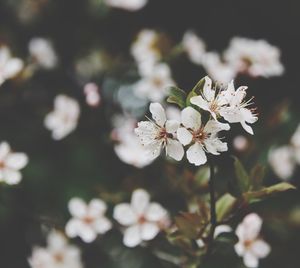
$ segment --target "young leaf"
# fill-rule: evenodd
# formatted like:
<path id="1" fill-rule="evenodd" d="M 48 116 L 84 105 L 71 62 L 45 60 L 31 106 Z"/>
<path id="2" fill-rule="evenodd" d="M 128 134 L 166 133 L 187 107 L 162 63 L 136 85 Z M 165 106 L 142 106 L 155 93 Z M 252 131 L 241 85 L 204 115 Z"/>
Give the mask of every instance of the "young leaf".
<path id="1" fill-rule="evenodd" d="M 249 191 L 251 183 L 250 178 L 247 172 L 242 164 L 239 160 L 238 158 L 234 157 L 234 165 L 236 178 L 236 182 L 239 193 L 244 193 Z"/>
<path id="2" fill-rule="evenodd" d="M 245 199 L 250 203 L 257 202 L 262 200 L 268 197 L 284 192 L 290 190 L 294 190 L 297 188 L 289 183 L 283 182 L 272 186 L 264 188 L 258 191 L 250 192 L 244 194 Z"/>
<path id="3" fill-rule="evenodd" d="M 197 95 L 198 95 L 202 92 L 204 84 L 205 84 L 205 78 L 202 78 L 202 79 L 198 81 L 198 82 L 194 87 L 192 90 L 192 92 L 193 92 Z"/>
<path id="4" fill-rule="evenodd" d="M 262 188 L 263 180 L 265 173 L 265 167 L 259 164 L 252 168 L 250 175 L 251 181 L 251 189 L 252 191 L 261 189 Z"/>
<path id="5" fill-rule="evenodd" d="M 227 217 L 228 217 L 230 213 L 234 207 L 236 203 L 237 199 L 228 193 L 225 193 L 221 198 L 220 197 L 216 203 L 216 208 L 217 220 L 218 222 L 222 221 Z"/>
<path id="6" fill-rule="evenodd" d="M 169 90 L 170 94 L 167 100 L 167 102 L 172 103 L 178 105 L 181 109 L 185 108 L 186 100 L 186 93 L 182 90 L 180 88 L 176 87 L 172 86 L 174 87 L 170 87 Z"/>

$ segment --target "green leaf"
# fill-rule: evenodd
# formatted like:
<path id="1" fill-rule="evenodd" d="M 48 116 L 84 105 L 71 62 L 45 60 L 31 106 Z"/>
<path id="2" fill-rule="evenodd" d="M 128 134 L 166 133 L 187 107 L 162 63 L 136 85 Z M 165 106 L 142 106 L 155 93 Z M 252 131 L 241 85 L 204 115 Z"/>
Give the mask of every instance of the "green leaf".
<path id="1" fill-rule="evenodd" d="M 195 96 L 197 96 L 197 94 L 195 92 L 191 91 L 188 95 L 186 99 L 186 106 L 191 106 L 192 105 L 190 101 L 191 98 Z"/>
<path id="2" fill-rule="evenodd" d="M 205 82 L 205 78 L 202 78 L 202 79 L 198 81 L 198 82 L 194 87 L 192 90 L 192 92 L 193 92 L 197 95 L 198 95 L 202 92 Z"/>
<path id="3" fill-rule="evenodd" d="M 248 192 L 249 193 L 244 193 L 244 198 L 250 203 L 257 202 L 262 200 L 268 197 L 284 192 L 290 190 L 294 190 L 297 188 L 289 183 L 283 182 L 269 187 L 266 187 L 258 191 Z"/>
<path id="4" fill-rule="evenodd" d="M 263 179 L 265 175 L 265 167 L 259 164 L 252 168 L 250 175 L 251 181 L 251 190 L 258 190 L 262 188 L 263 180 Z"/>
<path id="5" fill-rule="evenodd" d="M 178 105 L 181 109 L 185 108 L 186 104 L 186 93 L 182 90 L 180 88 L 176 87 L 172 86 L 174 87 L 169 87 L 168 89 L 170 93 L 169 98 L 168 96 L 167 102 L 172 103 Z"/>
<path id="6" fill-rule="evenodd" d="M 219 234 L 216 239 L 217 242 L 225 243 L 229 243 L 234 245 L 235 244 L 239 241 L 238 237 L 234 234 L 236 233 L 230 232 L 225 232 L 220 234 Z"/>
<path id="7" fill-rule="evenodd" d="M 238 158 L 234 157 L 234 164 L 236 179 L 235 183 L 237 184 L 236 187 L 237 185 L 238 194 L 241 194 L 249 191 L 251 184 L 250 178 L 242 163 L 240 162 Z"/>
<path id="8" fill-rule="evenodd" d="M 222 221 L 227 217 L 229 216 L 237 201 L 237 199 L 228 193 L 225 193 L 221 198 L 220 197 L 216 203 L 216 208 L 217 220 L 218 222 Z"/>

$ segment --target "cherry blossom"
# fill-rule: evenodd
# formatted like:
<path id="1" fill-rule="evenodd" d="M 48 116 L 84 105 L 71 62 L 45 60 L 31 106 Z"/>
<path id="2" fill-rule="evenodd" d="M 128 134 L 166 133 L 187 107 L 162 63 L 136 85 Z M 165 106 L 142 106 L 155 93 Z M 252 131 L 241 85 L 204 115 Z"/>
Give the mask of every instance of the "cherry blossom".
<path id="1" fill-rule="evenodd" d="M 219 155 L 220 153 L 228 150 L 227 143 L 221 141 L 218 137 L 218 132 L 225 130 L 229 130 L 230 128 L 229 124 L 224 124 L 214 120 L 210 120 L 204 125 L 202 124 L 201 115 L 198 111 L 191 107 L 186 107 L 188 108 L 183 109 L 181 115 L 181 122 L 183 126 L 177 130 L 177 136 L 179 141 L 185 146 L 191 144 L 186 153 L 189 162 L 197 166 L 205 164 L 207 162 L 207 158 L 206 153 L 210 153 L 215 155 Z"/>
<path id="2" fill-rule="evenodd" d="M 87 83 L 84 87 L 84 93 L 86 97 L 86 102 L 89 106 L 94 107 L 95 107 L 99 106 L 101 99 L 101 97 L 99 93 L 99 89 L 97 85 L 94 83 Z"/>
<path id="3" fill-rule="evenodd" d="M 72 132 L 77 126 L 78 121 L 80 113 L 80 106 L 76 100 L 65 95 L 57 95 L 54 101 L 54 110 L 47 115 L 44 122 L 46 128 L 52 131 L 52 138 L 56 140 L 61 140 Z"/>
<path id="4" fill-rule="evenodd" d="M 192 62 L 198 65 L 202 65 L 203 61 L 203 57 L 205 54 L 206 50 L 206 46 L 203 40 L 198 37 L 194 32 L 190 31 L 189 31 L 184 34 L 182 42 L 183 48 L 186 52 L 191 62 Z"/>
<path id="5" fill-rule="evenodd" d="M 184 152 L 183 147 L 178 140 L 175 139 L 176 132 L 179 126 L 179 122 L 175 120 L 167 120 L 165 112 L 162 106 L 158 103 L 150 103 L 150 111 L 152 115 L 153 120 L 139 122 L 135 132 L 140 139 L 141 143 L 145 146 L 149 156 L 153 159 L 157 158 L 160 154 L 162 149 L 165 149 L 167 155 L 178 161 L 182 159 Z"/>
<path id="6" fill-rule="evenodd" d="M 263 240 L 259 236 L 262 224 L 262 220 L 257 214 L 253 213 L 248 215 L 244 218 L 243 222 L 239 224 L 236 230 L 236 234 L 239 238 L 239 242 L 235 246 L 235 251 L 239 256 L 243 257 L 244 263 L 247 267 L 251 268 L 255 268 L 259 266 L 259 259 L 265 258 L 269 254 L 271 250 L 270 246 Z"/>
<path id="7" fill-rule="evenodd" d="M 21 181 L 22 177 L 22 175 L 19 170 L 25 167 L 28 163 L 28 158 L 26 154 L 24 153 L 16 153 L 11 151 L 10 145 L 6 142 L 1 142 L 0 145 L 0 182 L 4 182 L 11 185 L 17 184 Z"/>
<path id="8" fill-rule="evenodd" d="M 104 215 L 107 209 L 106 204 L 102 200 L 98 199 L 92 199 L 87 205 L 83 200 L 79 198 L 72 198 L 69 203 L 69 210 L 73 218 L 69 220 L 65 227 L 66 233 L 69 237 L 73 238 L 79 236 L 84 242 L 89 243 L 93 242 L 96 238 L 98 234 L 103 234 L 110 230 L 112 226 L 111 222 Z"/>
<path id="9" fill-rule="evenodd" d="M 116 8 L 124 9 L 130 11 L 136 11 L 143 8 L 146 4 L 147 4 L 148 0 L 104 0 L 105 3 L 109 6 Z"/>
<path id="10" fill-rule="evenodd" d="M 0 86 L 8 79 L 15 77 L 23 68 L 24 64 L 22 60 L 18 58 L 13 58 L 10 51 L 8 47 L 4 46 L 1 46 L 0 49 Z"/>
<path id="11" fill-rule="evenodd" d="M 166 227 L 169 223 L 169 219 L 168 212 L 159 204 L 155 202 L 150 203 L 150 196 L 145 190 L 141 189 L 137 189 L 132 193 L 131 203 L 122 203 L 118 205 L 114 208 L 113 216 L 115 220 L 125 227 L 123 241 L 124 245 L 128 247 L 134 247 L 140 244 L 144 241 L 148 241 L 154 239 L 160 231 L 162 229 Z"/>
<path id="12" fill-rule="evenodd" d="M 83 266 L 81 259 L 81 255 L 80 251 L 77 247 L 68 244 L 66 238 L 60 233 L 56 231 L 51 231 L 48 236 L 47 241 L 47 247 L 44 248 L 40 247 L 34 247 L 33 250 L 32 255 L 29 259 L 29 263 L 32 268 L 82 268 Z"/>

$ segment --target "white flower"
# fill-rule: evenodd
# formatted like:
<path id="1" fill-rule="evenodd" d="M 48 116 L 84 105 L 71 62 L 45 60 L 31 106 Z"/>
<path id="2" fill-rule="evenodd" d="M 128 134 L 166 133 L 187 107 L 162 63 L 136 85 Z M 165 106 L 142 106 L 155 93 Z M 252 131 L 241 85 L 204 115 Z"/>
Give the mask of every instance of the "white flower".
<path id="1" fill-rule="evenodd" d="M 198 37 L 194 32 L 190 31 L 189 31 L 184 34 L 182 43 L 183 47 L 187 54 L 191 62 L 196 63 L 194 64 L 202 65 L 203 61 L 203 57 L 206 51 L 206 46 L 203 40 Z"/>
<path id="2" fill-rule="evenodd" d="M 34 38 L 32 39 L 31 39 L 28 46 L 29 50 L 30 53 L 34 60 L 42 67 L 46 69 L 50 69 L 55 67 L 57 64 L 57 57 L 53 47 L 50 41 L 44 38 Z"/>
<path id="3" fill-rule="evenodd" d="M 207 76 L 205 78 L 205 82 L 202 93 L 202 96 L 195 96 L 190 99 L 190 102 L 200 108 L 209 112 L 216 121 L 220 113 L 220 109 L 229 102 L 227 100 L 222 94 L 218 93 L 217 95 L 216 89 L 212 89 L 212 83 L 211 79 Z"/>
<path id="4" fill-rule="evenodd" d="M 251 39 L 235 37 L 231 41 L 228 49 L 224 53 L 224 58 L 227 63 L 231 66 L 239 73 L 246 73 L 250 75 L 255 77 L 260 76 L 265 77 L 278 76 L 283 74 L 284 68 L 280 61 L 280 51 L 278 48 L 271 45 L 265 40 L 251 40 Z"/>
<path id="5" fill-rule="evenodd" d="M 135 126 L 136 128 L 137 122 L 134 118 L 127 118 L 123 116 L 118 116 L 113 122 L 115 126 L 112 132 L 112 136 L 118 143 L 113 147 L 117 155 L 123 162 L 127 164 L 132 165 L 138 168 L 142 168 L 150 164 L 153 160 L 147 155 L 145 147 L 141 143 L 134 131 Z"/>
<path id="6" fill-rule="evenodd" d="M 148 0 L 104 0 L 104 1 L 107 5 L 115 8 L 119 8 L 124 9 L 130 11 L 136 11 L 143 8 L 146 4 L 147 4 Z"/>
<path id="7" fill-rule="evenodd" d="M 247 123 L 251 124 L 255 123 L 258 119 L 256 115 L 252 113 L 252 110 L 247 108 L 251 103 L 251 99 L 247 101 L 243 101 L 246 96 L 247 86 L 242 86 L 235 90 L 234 85 L 232 80 L 228 85 L 227 89 L 221 92 L 223 100 L 225 100 L 228 104 L 227 106 L 220 109 L 220 114 L 224 119 L 230 123 L 241 123 L 242 126 L 248 133 L 253 135 L 253 130 Z"/>
<path id="8" fill-rule="evenodd" d="M 157 32 L 153 31 L 154 30 L 145 29 L 140 32 L 137 37 L 136 41 L 132 44 L 131 49 L 131 53 L 133 57 L 137 63 L 139 72 L 141 76 L 147 75 L 153 71 L 153 67 L 157 62 L 161 60 L 161 53 L 159 48 L 158 47 L 159 40 L 159 36 Z"/>
<path id="9" fill-rule="evenodd" d="M 44 122 L 46 128 L 52 131 L 52 139 L 59 140 L 65 137 L 69 134 L 76 128 L 78 121 L 80 113 L 80 107 L 77 101 L 74 99 L 64 95 L 59 95 L 55 97 L 54 106 L 54 110 L 47 115 Z"/>
<path id="10" fill-rule="evenodd" d="M 0 86 L 6 80 L 14 77 L 15 76 L 22 70 L 24 65 L 22 60 L 18 58 L 12 58 L 9 48 L 5 46 L 1 46 L 3 47 L 0 47 Z"/>
<path id="11" fill-rule="evenodd" d="M 104 234 L 112 228 L 112 224 L 104 215 L 107 209 L 106 204 L 102 200 L 98 199 L 92 199 L 87 205 L 83 200 L 79 198 L 72 198 L 68 204 L 70 214 L 73 216 L 66 225 L 65 229 L 68 236 L 72 238 L 79 236 L 84 242 L 89 243 L 93 242 L 96 238 L 98 234 Z"/>
<path id="12" fill-rule="evenodd" d="M 32 255 L 29 260 L 29 263 L 32 268 L 82 268 L 83 266 L 81 259 L 81 255 L 80 250 L 76 247 L 68 244 L 67 241 L 63 235 L 56 231 L 52 231 L 48 236 L 47 241 L 47 248 L 35 247 L 33 250 Z"/>
<path id="13" fill-rule="evenodd" d="M 228 150 L 227 143 L 223 142 L 219 139 L 217 135 L 219 131 L 225 130 L 229 130 L 230 128 L 229 124 L 224 124 L 214 120 L 209 120 L 205 126 L 202 123 L 201 114 L 192 107 L 188 107 L 182 110 L 181 117 L 182 117 L 181 122 L 184 127 L 180 127 L 177 131 L 177 135 L 178 139 L 183 145 L 187 145 L 192 144 L 186 152 L 187 158 L 189 162 L 198 166 L 206 163 L 207 159 L 206 152 L 216 155 L 219 155 L 220 153 Z"/>
<path id="14" fill-rule="evenodd" d="M 294 157 L 297 163 L 300 164 L 300 125 L 299 125 L 296 130 L 291 139 L 291 143 L 294 153 Z"/>
<path id="15" fill-rule="evenodd" d="M 101 97 L 99 93 L 99 89 L 97 85 L 94 83 L 87 83 L 84 87 L 84 93 L 86 97 L 86 102 L 89 106 L 93 107 L 97 107 L 100 103 L 101 99 Z"/>
<path id="16" fill-rule="evenodd" d="M 226 84 L 232 80 L 235 79 L 236 75 L 236 70 L 231 66 L 227 63 L 222 61 L 220 56 L 218 53 L 214 52 L 208 52 L 203 55 L 203 58 L 202 63 L 207 73 L 211 78 L 219 83 L 224 84 Z"/>
<path id="17" fill-rule="evenodd" d="M 134 92 L 138 97 L 152 101 L 161 101 L 167 96 L 168 92 L 166 87 L 175 85 L 175 82 L 172 80 L 171 73 L 169 66 L 163 63 L 155 65 L 151 72 L 145 76 L 135 84 L 133 86 Z"/>
<path id="18" fill-rule="evenodd" d="M 242 257 L 246 266 L 250 268 L 254 268 L 258 267 L 259 263 L 259 259 L 264 258 L 269 254 L 271 249 L 269 245 L 263 240 L 259 236 L 262 224 L 262 220 L 257 214 L 253 213 L 248 215 L 244 218 L 243 222 L 239 224 L 236 230 L 236 234 L 239 238 L 239 242 L 235 246 L 235 250 L 238 255 Z"/>
<path id="19" fill-rule="evenodd" d="M 275 174 L 280 178 L 284 180 L 288 179 L 293 175 L 296 165 L 294 157 L 294 152 L 293 148 L 287 145 L 288 146 L 283 146 L 273 149 L 270 150 L 268 158 L 269 162 Z"/>
<path id="20" fill-rule="evenodd" d="M 17 184 L 21 181 L 22 177 L 22 175 L 19 170 L 23 168 L 27 165 L 28 161 L 28 158 L 26 154 L 22 153 L 16 153 L 12 152 L 10 147 L 8 143 L 6 142 L 1 142 L 0 145 L 0 182 L 4 182 L 11 185 Z"/>
<path id="21" fill-rule="evenodd" d="M 169 217 L 167 211 L 159 204 L 154 202 L 150 204 L 150 196 L 145 190 L 139 189 L 133 192 L 130 204 L 126 203 L 122 203 L 118 205 L 114 208 L 113 217 L 117 221 L 122 225 L 126 227 L 124 232 L 123 243 L 128 247 L 134 247 L 142 243 L 142 241 L 147 241 L 151 240 L 155 238 L 162 228 L 166 227 L 169 221 Z"/>
<path id="22" fill-rule="evenodd" d="M 141 142 L 145 147 L 149 155 L 154 159 L 160 155 L 162 149 L 166 149 L 166 154 L 178 161 L 182 159 L 184 152 L 183 147 L 178 140 L 175 139 L 175 135 L 177 130 L 179 126 L 179 122 L 175 120 L 167 120 L 165 112 L 162 106 L 158 103 L 150 103 L 150 111 L 152 115 L 154 121 L 142 121 L 138 123 L 138 126 L 135 130 L 135 132 L 140 139 Z"/>

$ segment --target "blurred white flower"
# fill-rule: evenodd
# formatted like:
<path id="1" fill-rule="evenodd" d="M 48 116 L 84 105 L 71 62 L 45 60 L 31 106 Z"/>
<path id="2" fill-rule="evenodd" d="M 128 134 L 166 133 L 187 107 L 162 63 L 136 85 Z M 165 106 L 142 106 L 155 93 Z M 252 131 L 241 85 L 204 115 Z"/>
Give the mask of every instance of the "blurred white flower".
<path id="1" fill-rule="evenodd" d="M 57 56 L 52 45 L 50 41 L 44 38 L 42 38 L 36 37 L 31 39 L 28 46 L 31 57 L 35 60 L 37 64 L 43 68 L 47 69 L 51 69 L 55 67 L 57 64 Z"/>
<path id="2" fill-rule="evenodd" d="M 152 160 L 156 158 L 160 155 L 162 149 L 166 149 L 166 154 L 178 161 L 182 159 L 184 152 L 183 147 L 179 141 L 175 139 L 175 135 L 177 130 L 179 126 L 179 122 L 175 120 L 167 120 L 165 112 L 162 106 L 158 103 L 150 103 L 150 111 L 152 115 L 154 121 L 151 120 L 147 121 L 142 121 L 138 123 L 138 127 L 134 130 L 141 142 L 145 147 L 149 156 Z"/>
<path id="3" fill-rule="evenodd" d="M 224 124 L 214 120 L 209 120 L 204 127 L 203 123 L 202 125 L 201 115 L 198 111 L 191 107 L 186 107 L 188 108 L 183 109 L 181 115 L 181 122 L 184 127 L 178 128 L 177 133 L 177 138 L 184 146 L 192 144 L 186 152 L 187 158 L 189 162 L 198 166 L 206 163 L 207 159 L 206 152 L 216 155 L 219 155 L 220 153 L 228 150 L 227 143 L 223 142 L 218 137 L 218 132 L 225 130 L 229 130 L 230 128 L 229 124 Z"/>
<path id="4" fill-rule="evenodd" d="M 84 93 L 86 98 L 86 102 L 89 106 L 93 107 L 97 107 L 100 103 L 101 99 L 98 86 L 94 83 L 87 83 L 84 87 Z"/>
<path id="5" fill-rule="evenodd" d="M 54 101 L 54 110 L 48 114 L 45 118 L 44 123 L 46 128 L 52 131 L 52 138 L 56 140 L 61 140 L 73 131 L 77 126 L 78 121 L 80 113 L 80 107 L 77 101 L 74 99 L 64 95 L 57 95 Z"/>
<path id="6" fill-rule="evenodd" d="M 227 89 L 222 91 L 221 93 L 228 104 L 228 106 L 220 108 L 220 114 L 224 119 L 230 123 L 241 123 L 242 126 L 248 133 L 253 135 L 253 129 L 247 124 L 253 124 L 258 120 L 257 115 L 253 114 L 252 110 L 247 107 L 252 104 L 251 102 L 253 98 L 247 101 L 245 101 L 247 86 L 242 86 L 235 90 L 233 80 L 228 85 Z"/>
<path id="7" fill-rule="evenodd" d="M 131 49 L 131 53 L 133 57 L 137 63 L 139 72 L 141 76 L 147 75 L 152 72 L 154 67 L 153 67 L 161 58 L 161 54 L 160 50 L 157 45 L 159 40 L 159 36 L 157 32 L 153 30 L 145 29 L 140 32 L 137 37 L 136 41 L 132 44 Z"/>
<path id="8" fill-rule="evenodd" d="M 296 166 L 294 155 L 294 151 L 292 147 L 287 145 L 276 148 L 270 150 L 268 158 L 270 164 L 275 174 L 280 178 L 284 180 L 286 180 L 290 178 L 293 174 Z"/>
<path id="9" fill-rule="evenodd" d="M 243 222 L 239 224 L 236 230 L 236 234 L 239 238 L 239 242 L 235 246 L 235 251 L 239 256 L 243 257 L 244 263 L 247 267 L 251 268 L 255 268 L 259 266 L 259 259 L 264 258 L 270 253 L 271 249 L 269 245 L 263 240 L 259 236 L 261 229 L 262 224 L 262 220 L 257 214 L 253 213 L 248 215 L 244 218 Z"/>
<path id="10" fill-rule="evenodd" d="M 246 150 L 247 149 L 249 145 L 249 141 L 248 140 L 245 136 L 239 135 L 240 136 L 236 136 L 233 140 L 233 145 L 234 149 L 241 152 Z"/>
<path id="11" fill-rule="evenodd" d="M 217 90 L 212 88 L 212 83 L 211 79 L 207 76 L 205 78 L 205 83 L 203 87 L 202 95 L 199 96 L 195 96 L 190 99 L 190 102 L 195 105 L 204 110 L 209 112 L 214 119 L 216 120 L 220 113 L 221 108 L 225 105 L 229 103 L 228 102 L 226 98 L 224 98 L 223 94 L 219 94 L 216 92 Z"/>
<path id="12" fill-rule="evenodd" d="M 30 263 L 31 268 L 82 268 L 83 266 L 81 259 L 81 254 L 80 250 L 76 247 L 68 244 L 64 236 L 60 233 L 56 231 L 53 231 L 49 233 L 47 240 L 47 248 L 38 247 L 34 247 L 33 250 L 32 255 L 29 260 L 29 265 Z"/>
<path id="13" fill-rule="evenodd" d="M 294 153 L 294 157 L 297 163 L 300 164 L 300 125 L 299 125 L 296 130 L 291 139 L 291 143 Z"/>
<path id="14" fill-rule="evenodd" d="M 144 189 L 138 189 L 133 192 L 130 204 L 126 203 L 122 203 L 118 205 L 114 208 L 113 217 L 117 221 L 126 228 L 124 232 L 123 243 L 128 247 L 134 247 L 140 244 L 144 241 L 148 241 L 154 239 L 160 231 L 162 229 L 166 227 L 169 223 L 169 216 L 167 211 L 159 204 L 154 202 L 150 204 L 150 196 Z"/>
<path id="15" fill-rule="evenodd" d="M 282 75 L 284 71 L 284 67 L 280 61 L 280 51 L 277 47 L 270 45 L 267 41 L 263 40 L 251 40 L 251 39 L 235 37 L 231 41 L 228 49 L 224 53 L 224 60 L 231 66 L 235 69 L 237 73 L 246 73 L 254 77 L 260 76 L 268 78 L 269 77 Z"/>
<path id="16" fill-rule="evenodd" d="M 182 42 L 183 48 L 187 54 L 191 62 L 192 62 L 198 65 L 202 65 L 203 61 L 203 57 L 206 51 L 206 46 L 203 40 L 198 37 L 194 32 L 190 31 L 189 31 L 184 34 Z"/>
<path id="17" fill-rule="evenodd" d="M 175 83 L 172 79 L 171 75 L 171 71 L 168 65 L 163 63 L 158 63 L 160 64 L 156 64 L 150 73 L 143 77 L 138 82 L 133 85 L 134 93 L 139 97 L 143 99 L 147 99 L 151 101 L 161 101 L 167 96 L 168 92 L 167 87 L 175 85 Z"/>
<path id="18" fill-rule="evenodd" d="M 0 182 L 4 182 L 11 185 L 17 184 L 21 181 L 22 177 L 22 175 L 19 170 L 25 167 L 28 163 L 28 158 L 26 154 L 24 153 L 18 153 L 12 152 L 10 147 L 8 143 L 6 142 L 1 142 L 0 145 Z"/>
<path id="19" fill-rule="evenodd" d="M 93 242 L 96 238 L 98 234 L 104 234 L 112 228 L 112 224 L 104 215 L 107 209 L 106 204 L 102 200 L 98 199 L 92 199 L 87 205 L 83 200 L 79 198 L 72 198 L 69 203 L 69 211 L 73 218 L 69 220 L 65 227 L 66 233 L 69 237 L 73 238 L 79 236 L 84 242 L 89 243 Z"/>
<path id="20" fill-rule="evenodd" d="M 18 58 L 13 58 L 10 51 L 8 47 L 4 46 L 1 46 L 0 49 L 0 85 L 2 84 L 8 79 L 12 78 L 18 74 L 23 68 L 24 64 L 22 60 Z"/>
<path id="21" fill-rule="evenodd" d="M 147 4 L 148 0 L 104 0 L 104 1 L 107 5 L 115 8 L 119 8 L 124 9 L 130 11 L 136 11 L 143 8 L 146 4 Z"/>
<path id="22" fill-rule="evenodd" d="M 131 118 L 127 118 L 123 116 L 118 116 L 113 122 L 115 126 L 112 132 L 112 136 L 118 143 L 113 147 L 117 155 L 123 162 L 134 166 L 138 168 L 142 168 L 150 164 L 153 160 L 147 155 L 145 147 L 141 144 L 139 139 L 134 132 L 134 128 L 136 127 L 137 123 L 136 119 Z"/>
<path id="23" fill-rule="evenodd" d="M 166 114 L 167 118 L 178 121 L 180 122 L 181 118 L 181 110 L 178 108 L 174 106 L 167 106 L 166 109 Z"/>
<path id="24" fill-rule="evenodd" d="M 203 58 L 202 63 L 204 68 L 209 76 L 215 81 L 216 81 L 221 84 L 226 84 L 228 83 L 236 77 L 236 72 L 234 68 L 227 63 L 222 61 L 220 56 L 218 53 L 214 52 L 208 52 L 203 55 Z"/>

